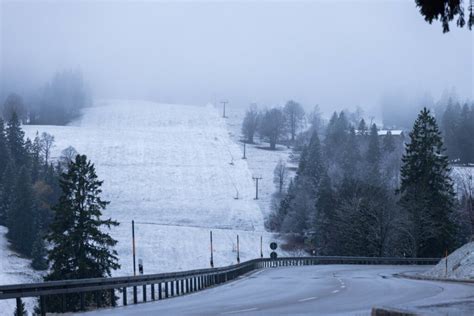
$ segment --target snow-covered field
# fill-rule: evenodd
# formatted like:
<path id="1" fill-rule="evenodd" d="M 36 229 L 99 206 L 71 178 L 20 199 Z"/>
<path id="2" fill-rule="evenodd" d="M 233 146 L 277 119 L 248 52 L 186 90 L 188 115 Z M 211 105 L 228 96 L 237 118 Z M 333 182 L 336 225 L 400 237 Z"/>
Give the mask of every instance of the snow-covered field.
<path id="1" fill-rule="evenodd" d="M 474 280 L 474 242 L 470 242 L 461 247 L 452 253 L 447 257 L 447 271 L 446 268 L 446 258 L 441 259 L 439 263 L 434 267 L 430 270 L 423 274 L 432 277 L 442 278 L 457 279 L 467 279 Z"/>
<path id="2" fill-rule="evenodd" d="M 7 230 L 4 226 L 0 226 L 0 284 L 25 283 L 38 281 L 40 277 L 30 266 L 30 261 L 19 256 L 8 248 L 8 243 L 5 237 Z M 12 315 L 16 305 L 15 300 L 0 300 L 0 315 Z M 28 309 L 32 309 L 35 303 L 33 299 L 28 299 L 24 301 Z"/>
<path id="3" fill-rule="evenodd" d="M 264 255 L 268 257 L 270 250 L 268 246 L 276 237 L 264 230 L 264 216 L 268 211 L 254 200 L 255 188 L 247 160 L 242 160 L 242 148 L 230 137 L 226 123 L 213 106 L 195 106 L 160 104 L 142 101 L 98 100 L 94 107 L 85 109 L 83 116 L 68 126 L 23 126 L 27 137 L 33 138 L 36 132 L 47 132 L 55 136 L 55 145 L 52 151 L 52 159 L 58 158 L 65 147 L 72 146 L 94 162 L 99 178 L 103 180 L 103 197 L 111 202 L 104 215 L 120 221 L 120 226 L 113 229 L 112 234 L 118 241 L 117 249 L 122 267 L 115 275 L 129 275 L 133 274 L 132 257 L 131 220 L 135 219 L 137 258 L 143 259 L 145 273 L 153 273 L 209 267 L 210 252 L 209 231 L 213 230 L 215 266 L 221 266 L 236 263 L 236 234 L 240 237 L 240 260 L 248 260 L 260 256 L 260 237 L 263 237 Z M 25 262 L 7 278 L 3 277 L 13 263 L 7 261 L 1 272 L 2 284 L 33 281 L 33 277 L 20 275 L 28 270 Z M 275 188 L 270 179 L 262 185 L 260 195 L 266 199 Z M 272 172 L 275 165 L 261 157 L 259 163 Z M 3 237 L 2 260 L 10 255 Z"/>

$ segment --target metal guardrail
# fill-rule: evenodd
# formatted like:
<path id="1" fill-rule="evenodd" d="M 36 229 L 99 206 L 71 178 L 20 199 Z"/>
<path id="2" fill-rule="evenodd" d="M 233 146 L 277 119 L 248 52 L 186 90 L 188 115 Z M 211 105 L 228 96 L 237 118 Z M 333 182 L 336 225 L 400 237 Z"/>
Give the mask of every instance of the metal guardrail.
<path id="1" fill-rule="evenodd" d="M 127 296 L 130 288 L 132 289 L 133 304 L 138 304 L 138 287 L 142 287 L 142 302 L 159 299 L 159 300 L 194 292 L 219 284 L 227 282 L 253 270 L 265 268 L 278 267 L 329 264 L 349 264 L 400 265 L 430 265 L 435 264 L 440 260 L 436 258 L 403 258 L 381 257 L 342 257 L 316 256 L 318 257 L 285 257 L 274 259 L 261 258 L 248 261 L 238 264 L 225 267 L 194 270 L 170 273 L 165 273 L 135 276 L 54 281 L 38 283 L 17 284 L 0 286 L 0 300 L 11 299 L 16 299 L 17 309 L 21 306 L 23 297 L 39 297 L 39 310 L 41 315 L 45 315 L 47 310 L 47 297 L 58 296 L 64 312 L 66 310 L 65 305 L 66 295 L 76 294 L 81 299 L 77 311 L 85 310 L 84 297 L 86 293 L 96 293 L 97 300 L 95 306 L 88 306 L 88 308 L 98 308 L 107 306 L 101 302 L 102 292 L 109 291 L 110 299 L 107 305 L 114 307 L 118 304 L 115 295 L 116 291 L 121 292 L 123 307 L 129 303 Z M 150 295 L 146 294 L 149 287 Z"/>

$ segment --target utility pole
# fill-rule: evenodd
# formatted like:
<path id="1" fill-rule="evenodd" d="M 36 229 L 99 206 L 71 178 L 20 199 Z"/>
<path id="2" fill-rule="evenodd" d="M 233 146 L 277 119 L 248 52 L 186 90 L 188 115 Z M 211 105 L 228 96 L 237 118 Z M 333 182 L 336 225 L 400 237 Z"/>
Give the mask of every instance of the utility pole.
<path id="1" fill-rule="evenodd" d="M 253 181 L 254 179 L 256 183 L 256 193 L 255 200 L 258 200 L 258 184 L 260 179 L 261 181 L 262 177 L 260 176 L 256 176 L 252 177 Z"/>
<path id="2" fill-rule="evenodd" d="M 134 220 L 132 220 L 132 244 L 133 262 L 133 271 L 135 277 L 136 275 L 136 256 L 135 239 L 135 235 Z"/>
<path id="3" fill-rule="evenodd" d="M 239 236 L 237 233 L 237 262 L 239 265 L 240 261 L 240 257 L 239 242 Z"/>
<path id="4" fill-rule="evenodd" d="M 263 236 L 261 236 L 260 241 L 260 253 L 262 259 L 263 257 Z"/>
<path id="5" fill-rule="evenodd" d="M 223 104 L 223 116 L 221 117 L 226 118 L 226 114 L 225 112 L 226 108 L 226 104 L 229 102 L 227 100 L 223 100 L 222 102 L 221 100 L 221 104 Z"/>
<path id="6" fill-rule="evenodd" d="M 210 248 L 211 246 L 210 250 L 211 252 L 210 263 L 212 269 L 214 267 L 213 256 L 213 242 L 212 231 L 210 231 Z"/>
<path id="7" fill-rule="evenodd" d="M 247 159 L 246 156 L 246 144 L 244 141 L 243 155 L 242 159 Z"/>

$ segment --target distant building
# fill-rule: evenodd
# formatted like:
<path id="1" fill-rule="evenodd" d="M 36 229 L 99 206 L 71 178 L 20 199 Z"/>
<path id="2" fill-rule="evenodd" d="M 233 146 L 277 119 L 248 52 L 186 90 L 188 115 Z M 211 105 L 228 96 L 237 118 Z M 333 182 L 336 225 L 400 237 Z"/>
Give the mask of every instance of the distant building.
<path id="1" fill-rule="evenodd" d="M 382 137 L 387 136 L 388 133 L 390 132 L 392 136 L 394 136 L 398 138 L 404 139 L 404 134 L 403 130 L 393 130 L 381 129 L 383 130 L 378 130 L 378 136 Z M 355 131 L 356 135 L 362 135 L 362 131 L 356 130 Z M 367 136 L 370 132 L 371 131 L 367 130 L 365 132 Z"/>

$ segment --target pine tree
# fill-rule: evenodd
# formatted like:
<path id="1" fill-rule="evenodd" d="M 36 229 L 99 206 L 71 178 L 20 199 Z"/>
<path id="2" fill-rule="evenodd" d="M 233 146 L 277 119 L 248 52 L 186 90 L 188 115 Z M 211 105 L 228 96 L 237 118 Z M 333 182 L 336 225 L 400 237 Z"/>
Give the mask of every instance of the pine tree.
<path id="1" fill-rule="evenodd" d="M 376 125 L 372 124 L 370 131 L 369 138 L 369 144 L 366 156 L 367 161 L 372 165 L 378 166 L 380 162 L 380 147 L 379 143 L 378 130 Z"/>
<path id="2" fill-rule="evenodd" d="M 0 117 L 0 225 L 5 225 L 5 224 L 9 202 L 11 198 L 11 185 L 9 185 L 9 181 L 11 183 L 12 179 L 11 178 L 10 171 L 6 175 L 6 168 L 11 164 L 9 150 L 5 133 L 4 124 L 2 119 Z"/>
<path id="3" fill-rule="evenodd" d="M 461 163 L 466 164 L 470 163 L 474 163 L 474 118 L 473 110 L 467 103 L 463 105 L 461 113 L 461 117 L 459 125 L 459 131 L 456 136 L 459 144 L 459 158 Z"/>
<path id="4" fill-rule="evenodd" d="M 75 279 L 105 277 L 111 275 L 111 271 L 119 268 L 117 253 L 113 248 L 117 242 L 106 231 L 119 223 L 110 219 L 102 220 L 102 212 L 110 202 L 101 200 L 101 186 L 103 182 L 98 180 L 94 166 L 85 155 L 77 155 L 74 162 L 70 164 L 68 172 L 61 175 L 60 184 L 62 192 L 58 205 L 53 208 L 55 216 L 50 228 L 50 232 L 46 239 L 52 244 L 52 248 L 48 253 L 48 260 L 52 270 L 44 279 L 48 281 L 52 280 Z M 78 308 L 77 297 L 69 296 L 67 300 L 67 309 L 72 311 Z M 54 311 L 60 307 L 53 303 L 50 311 Z M 101 295 L 106 296 L 107 292 Z"/>
<path id="5" fill-rule="evenodd" d="M 30 150 L 29 154 L 31 158 L 31 169 L 32 173 L 31 178 L 32 176 L 32 182 L 34 183 L 39 180 L 41 171 L 43 165 L 43 161 L 41 153 L 42 148 L 41 143 L 41 141 L 37 132 L 30 148 Z"/>
<path id="6" fill-rule="evenodd" d="M 446 152 L 450 160 L 455 160 L 459 159 L 460 155 L 459 136 L 459 130 L 461 118 L 461 108 L 459 103 L 453 104 L 452 100 L 450 99 L 445 111 L 444 112 L 442 118 L 442 127 L 444 142 L 447 148 Z"/>
<path id="7" fill-rule="evenodd" d="M 453 245 L 455 227 L 451 218 L 454 202 L 454 192 L 447 157 L 444 153 L 442 138 L 435 119 L 425 107 L 420 113 L 414 124 L 413 129 L 410 133 L 410 142 L 406 147 L 406 151 L 402 158 L 401 179 L 401 205 L 410 217 L 411 221 L 410 233 L 412 241 L 412 255 L 422 257 L 440 257 L 446 249 L 450 249 Z"/>
<path id="8" fill-rule="evenodd" d="M 342 153 L 342 160 L 340 166 L 342 169 L 343 178 L 347 178 L 352 179 L 359 178 L 361 172 L 360 167 L 361 159 L 361 155 L 357 138 L 354 128 L 350 128 L 347 136 L 346 137 Z"/>
<path id="9" fill-rule="evenodd" d="M 17 115 L 14 111 L 6 129 L 7 141 L 11 156 L 11 157 L 15 164 L 18 169 L 22 166 L 25 166 L 28 162 L 28 156 L 27 152 L 25 148 L 24 133 L 21 129 L 21 125 Z"/>
<path id="10" fill-rule="evenodd" d="M 337 253 L 337 244 L 335 238 L 335 231 L 337 228 L 334 211 L 336 206 L 335 192 L 333 191 L 331 180 L 327 173 L 325 172 L 322 177 L 317 196 L 316 201 L 317 216 L 315 218 L 313 225 L 315 233 L 314 239 L 314 243 L 319 255 L 332 255 Z"/>
<path id="11" fill-rule="evenodd" d="M 39 231 L 35 238 L 35 240 L 32 247 L 32 255 L 31 253 L 32 261 L 32 265 L 33 269 L 40 270 L 46 270 L 48 267 L 48 263 L 46 259 L 47 251 L 46 253 L 46 248 L 44 242 L 43 236 L 42 235 Z"/>
<path id="12" fill-rule="evenodd" d="M 10 160 L 10 156 L 9 149 L 7 145 L 7 139 L 5 133 L 5 129 L 3 120 L 0 117 L 0 182 L 1 184 L 2 177 L 6 167 L 8 164 Z"/>
<path id="13" fill-rule="evenodd" d="M 365 120 L 362 118 L 359 123 L 358 128 L 358 134 L 361 135 L 366 135 L 368 134 L 368 130 Z"/>
<path id="14" fill-rule="evenodd" d="M 303 151 L 295 180 L 294 185 L 291 189 L 295 192 L 290 201 L 285 201 L 287 206 L 286 215 L 282 223 L 282 231 L 303 234 L 308 230 L 312 231 L 313 222 L 316 215 L 316 204 L 315 200 L 321 178 L 325 170 L 322 159 L 321 147 L 318 135 L 316 131 L 314 131 L 309 144 Z"/>
<path id="15" fill-rule="evenodd" d="M 386 135 L 384 136 L 383 141 L 383 151 L 387 153 L 391 153 L 396 149 L 395 142 L 394 138 L 390 130 L 388 130 Z"/>
<path id="16" fill-rule="evenodd" d="M 310 179 L 310 183 L 315 187 L 319 184 L 324 167 L 322 161 L 322 157 L 321 146 L 319 138 L 317 131 L 314 131 L 311 137 L 309 145 L 307 147 L 304 151 L 299 165 L 297 173 L 299 178 L 306 177 Z"/>
<path id="17" fill-rule="evenodd" d="M 379 176 L 379 171 L 381 155 L 380 148 L 378 132 L 377 126 L 373 123 L 370 130 L 368 146 L 366 154 L 366 159 L 369 168 L 368 173 L 369 178 L 373 180 L 378 180 Z"/>
<path id="18" fill-rule="evenodd" d="M 6 167 L 3 174 L 1 186 L 0 199 L 0 223 L 5 225 L 7 221 L 8 213 L 12 203 L 15 184 L 16 182 L 16 176 L 15 169 L 13 164 L 14 163 L 10 161 Z"/>
<path id="19" fill-rule="evenodd" d="M 13 247 L 21 253 L 27 256 L 31 255 L 32 246 L 37 232 L 37 228 L 35 225 L 35 202 L 33 190 L 31 184 L 31 180 L 28 168 L 22 167 L 18 175 L 13 191 L 13 196 L 7 215 L 8 237 L 12 243 Z"/>

